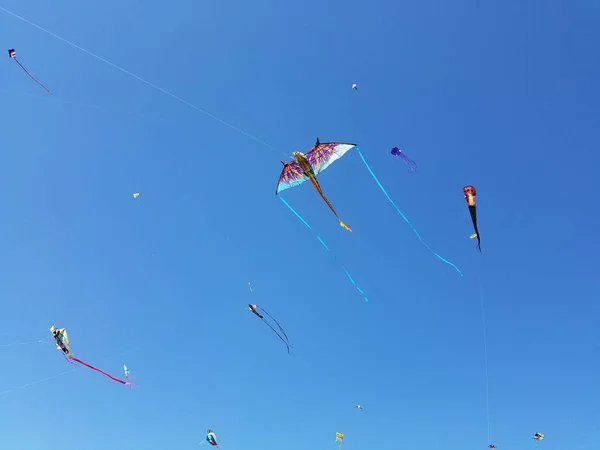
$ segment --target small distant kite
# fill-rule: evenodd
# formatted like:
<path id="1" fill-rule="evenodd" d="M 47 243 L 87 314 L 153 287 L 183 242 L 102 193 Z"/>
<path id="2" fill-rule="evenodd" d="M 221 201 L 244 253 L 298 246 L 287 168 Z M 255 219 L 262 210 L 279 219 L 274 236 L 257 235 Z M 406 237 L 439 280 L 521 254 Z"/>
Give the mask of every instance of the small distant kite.
<path id="1" fill-rule="evenodd" d="M 252 288 L 251 283 L 252 282 L 248 281 L 248 285 L 251 293 L 252 292 L 253 292 Z"/>
<path id="2" fill-rule="evenodd" d="M 342 448 L 343 441 L 344 435 L 343 433 L 336 432 L 336 442 L 339 442 L 339 450 L 343 449 Z"/>
<path id="3" fill-rule="evenodd" d="M 492 444 L 488 445 L 489 448 L 493 450 L 497 448 L 494 444 Z"/>
<path id="4" fill-rule="evenodd" d="M 353 232 L 340 218 L 335 210 L 324 194 L 316 178 L 317 174 L 325 169 L 335 161 L 342 157 L 347 151 L 355 147 L 355 144 L 337 142 L 331 143 L 320 143 L 318 137 L 315 145 L 306 155 L 297 151 L 292 152 L 296 160 L 286 163 L 282 162 L 284 167 L 277 184 L 276 195 L 283 190 L 297 186 L 310 179 L 312 184 L 322 198 L 339 221 L 340 226 L 348 231 Z"/>
<path id="5" fill-rule="evenodd" d="M 124 385 L 132 386 L 130 382 L 124 381 L 116 378 L 95 367 L 88 364 L 80 360 L 72 355 L 70 348 L 70 344 L 66 329 L 65 328 L 57 329 L 53 324 L 50 330 L 52 333 L 56 343 L 56 348 L 62 351 L 65 357 L 69 362 L 74 361 L 91 369 L 98 372 L 115 381 Z"/>
<path id="6" fill-rule="evenodd" d="M 477 223 L 476 200 L 476 190 L 474 186 L 467 186 L 463 188 L 464 196 L 467 202 L 472 220 L 473 225 L 474 227 L 475 233 L 469 237 L 472 239 L 476 237 L 478 241 L 477 249 L 481 252 L 480 243 L 480 235 L 478 231 Z"/>
<path id="7" fill-rule="evenodd" d="M 139 197 L 140 193 L 136 193 L 138 192 L 134 193 L 133 192 L 133 197 L 134 199 Z"/>
<path id="8" fill-rule="evenodd" d="M 403 159 L 408 167 L 408 171 L 411 172 L 415 172 L 417 167 L 418 167 L 416 163 L 406 156 L 398 147 L 394 147 L 391 151 L 391 155 L 397 156 Z"/>
<path id="9" fill-rule="evenodd" d="M 286 345 L 288 354 L 290 353 L 290 348 L 291 346 L 288 339 L 287 335 L 280 325 L 277 320 L 272 317 L 267 311 L 260 307 L 254 304 L 247 304 L 250 311 L 264 322 Z M 263 315 L 258 312 L 259 310 L 273 320 L 279 329 L 281 334 L 265 319 Z"/>
<path id="10" fill-rule="evenodd" d="M 208 429 L 207 432 L 206 441 L 210 443 L 211 445 L 216 447 L 218 450 L 219 448 L 216 440 L 216 436 L 214 432 L 210 429 Z"/>
<path id="11" fill-rule="evenodd" d="M 362 409 L 364 408 L 360 405 L 356 405 L 355 408 L 363 410 Z"/>
<path id="12" fill-rule="evenodd" d="M 34 81 L 49 93 L 52 94 L 50 90 L 36 79 L 18 60 L 16 57 L 16 53 L 15 49 L 9 49 L 8 51 L 9 57 L 15 61 L 32 80 Z"/>
<path id="13" fill-rule="evenodd" d="M 352 88 L 355 90 L 357 90 L 357 84 L 352 84 Z"/>
<path id="14" fill-rule="evenodd" d="M 130 370 L 128 369 L 126 365 L 123 365 L 124 374 L 126 378 L 127 379 L 128 379 L 130 374 Z"/>
<path id="15" fill-rule="evenodd" d="M 544 433 L 539 433 L 537 431 L 533 437 L 536 441 L 540 441 L 544 439 L 545 436 Z"/>

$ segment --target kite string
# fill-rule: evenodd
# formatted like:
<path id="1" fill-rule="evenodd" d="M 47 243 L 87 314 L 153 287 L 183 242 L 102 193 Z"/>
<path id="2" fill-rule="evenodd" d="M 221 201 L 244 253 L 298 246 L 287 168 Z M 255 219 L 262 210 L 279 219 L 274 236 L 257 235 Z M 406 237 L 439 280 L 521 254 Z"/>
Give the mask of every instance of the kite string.
<path id="1" fill-rule="evenodd" d="M 366 161 L 362 153 L 358 147 L 356 147 L 358 153 L 364 164 L 371 175 L 388 200 L 394 207 L 404 220 L 409 226 L 424 246 L 439 259 L 443 262 L 451 266 L 462 276 L 464 275 L 459 268 L 454 264 L 447 260 L 437 253 L 426 243 L 418 232 L 412 224 L 395 203 L 387 192 L 374 173 Z"/>
<path id="2" fill-rule="evenodd" d="M 286 156 L 288 155 L 270 144 L 250 134 L 228 122 L 191 103 L 184 99 L 139 76 L 76 44 L 11 11 L 0 5 L 0 10 L 26 23 L 51 36 L 83 52 L 108 65 L 166 95 L 205 115 L 210 118 L 265 146 Z"/>
<path id="3" fill-rule="evenodd" d="M 489 373 L 488 356 L 487 333 L 485 309 L 483 286 L 481 275 L 481 265 L 479 265 L 478 274 L 478 278 L 480 291 L 481 309 L 482 325 L 483 331 L 484 353 L 485 379 L 486 401 L 487 434 L 488 444 L 492 443 L 490 442 L 490 412 L 489 389 Z"/>
<path id="4" fill-rule="evenodd" d="M 281 195 L 278 196 L 281 200 L 307 228 L 313 232 L 317 239 L 323 246 L 331 255 L 334 260 L 339 264 L 347 276 L 350 281 L 354 286 L 360 293 L 364 298 L 366 302 L 370 302 L 362 289 L 358 286 L 353 278 L 343 264 L 338 260 L 336 256 L 331 250 L 325 243 L 322 239 L 302 217 Z"/>
<path id="5" fill-rule="evenodd" d="M 50 344 L 49 342 L 45 342 L 52 338 L 52 336 L 48 337 L 46 337 L 46 338 L 35 341 L 22 342 L 18 342 L 7 344 L 0 344 L 0 347 L 8 347 L 20 345 L 28 345 L 32 344 L 43 343 Z"/>

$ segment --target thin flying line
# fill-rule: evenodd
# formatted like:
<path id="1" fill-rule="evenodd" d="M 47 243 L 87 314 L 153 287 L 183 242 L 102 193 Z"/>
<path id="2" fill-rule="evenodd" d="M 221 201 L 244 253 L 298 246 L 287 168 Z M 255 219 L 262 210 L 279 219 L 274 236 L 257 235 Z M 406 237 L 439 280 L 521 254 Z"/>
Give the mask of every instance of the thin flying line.
<path id="1" fill-rule="evenodd" d="M 60 36 L 25 18 L 7 9 L 0 5 L 1 10 L 26 23 L 75 48 L 124 73 L 169 96 L 195 110 L 204 114 L 210 118 L 227 126 L 245 136 L 265 146 L 286 156 L 288 155 L 270 144 L 254 136 L 218 117 L 176 95 L 145 79 L 119 66 L 96 54 Z"/>
<path id="2" fill-rule="evenodd" d="M 488 358 L 487 334 L 486 327 L 485 309 L 484 302 L 483 287 L 481 279 L 481 272 L 478 273 L 480 290 L 481 305 L 481 309 L 483 329 L 484 350 L 485 370 L 486 394 L 486 408 L 487 426 L 487 430 L 488 444 L 490 444 L 490 422 L 489 381 Z"/>

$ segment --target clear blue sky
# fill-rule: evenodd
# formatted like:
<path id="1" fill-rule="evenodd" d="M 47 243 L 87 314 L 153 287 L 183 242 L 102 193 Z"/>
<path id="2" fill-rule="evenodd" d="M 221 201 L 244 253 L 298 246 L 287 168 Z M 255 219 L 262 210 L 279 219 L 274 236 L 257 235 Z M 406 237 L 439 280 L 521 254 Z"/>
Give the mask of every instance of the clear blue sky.
<path id="1" fill-rule="evenodd" d="M 464 278 L 430 254 L 388 203 L 353 150 L 319 177 L 325 193 L 355 233 L 344 232 L 309 183 L 283 193 L 337 254 L 372 301 L 366 303 L 311 234 L 274 195 L 283 156 L 6 13 L 0 11 L 0 35 L 5 48 L 15 47 L 21 62 L 55 93 L 51 99 L 6 56 L 1 70 L 0 299 L 3 326 L 0 351 L 0 447 L 12 450 L 97 450 L 101 449 L 190 450 L 204 440 L 207 427 L 215 430 L 222 450 L 335 450 L 335 431 L 345 432 L 344 450 L 485 450 L 488 445 L 483 331 L 479 275 L 486 307 L 489 360 L 490 439 L 499 449 L 534 450 L 533 433 L 545 432 L 544 450 L 579 450 L 593 446 L 600 421 L 598 409 L 600 356 L 598 167 L 600 5 L 597 1 L 417 2 L 367 1 L 146 1 L 60 2 L 3 0 L 4 7 L 166 89 L 286 153 L 308 150 L 315 140 L 356 142 L 394 199 L 433 248 L 463 269 Z M 68 328 L 74 355 L 117 375 L 125 362 L 140 388 L 130 390 L 83 367 L 57 377 L 72 368 L 50 344 L 6 345 L 48 338 L 51 324 Z M 294 345 L 290 357 L 276 336 L 245 308 L 249 301 L 261 305 L 280 321 Z M 462 186 L 476 185 L 483 254 L 477 253 Z M 398 145 L 420 165 L 417 173 L 409 174 L 401 160 L 389 154 Z M 21 389 L 10 389 L 54 377 Z"/>

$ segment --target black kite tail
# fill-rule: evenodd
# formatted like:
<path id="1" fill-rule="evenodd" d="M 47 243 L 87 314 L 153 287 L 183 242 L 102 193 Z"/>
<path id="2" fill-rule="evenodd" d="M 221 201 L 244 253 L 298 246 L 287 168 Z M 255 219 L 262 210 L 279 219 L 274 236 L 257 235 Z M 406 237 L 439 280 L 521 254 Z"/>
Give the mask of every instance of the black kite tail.
<path id="1" fill-rule="evenodd" d="M 477 247 L 480 252 L 481 252 L 480 243 L 480 237 L 477 225 L 477 219 L 476 206 L 472 205 L 474 206 L 469 206 L 469 210 L 476 235 L 477 235 L 478 244 Z"/>

